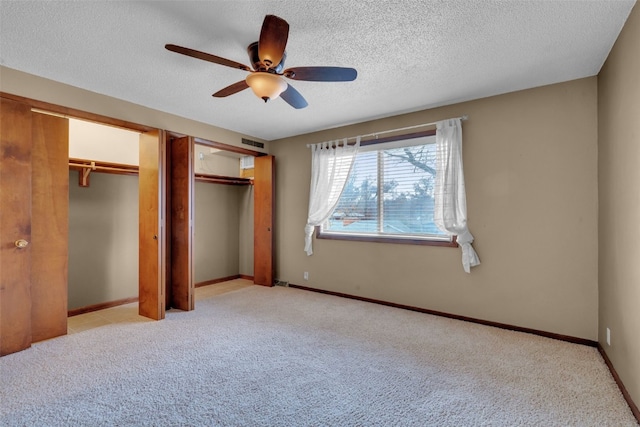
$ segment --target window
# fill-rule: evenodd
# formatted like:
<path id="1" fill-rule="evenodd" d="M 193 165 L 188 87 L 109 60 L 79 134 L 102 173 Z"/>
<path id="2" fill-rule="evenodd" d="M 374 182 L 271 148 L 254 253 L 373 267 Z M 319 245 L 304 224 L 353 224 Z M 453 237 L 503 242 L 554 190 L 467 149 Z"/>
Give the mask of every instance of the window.
<path id="1" fill-rule="evenodd" d="M 388 241 L 399 243 L 435 244 L 451 246 L 456 245 L 450 236 L 440 231 L 433 221 L 436 148 L 435 139 L 435 130 L 397 137 L 385 138 L 383 142 L 363 143 L 356 158 L 351 172 L 337 206 L 331 218 L 321 226 L 317 237 L 338 239 Z"/>

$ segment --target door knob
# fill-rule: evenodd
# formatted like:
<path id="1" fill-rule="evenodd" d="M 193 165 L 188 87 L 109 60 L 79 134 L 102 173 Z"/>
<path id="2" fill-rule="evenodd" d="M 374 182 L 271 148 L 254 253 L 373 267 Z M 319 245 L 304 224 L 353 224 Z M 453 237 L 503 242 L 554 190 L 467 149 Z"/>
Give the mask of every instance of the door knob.
<path id="1" fill-rule="evenodd" d="M 23 239 L 18 239 L 20 240 L 16 240 L 15 243 L 16 248 L 21 249 L 22 249 L 28 246 L 29 242 Z"/>

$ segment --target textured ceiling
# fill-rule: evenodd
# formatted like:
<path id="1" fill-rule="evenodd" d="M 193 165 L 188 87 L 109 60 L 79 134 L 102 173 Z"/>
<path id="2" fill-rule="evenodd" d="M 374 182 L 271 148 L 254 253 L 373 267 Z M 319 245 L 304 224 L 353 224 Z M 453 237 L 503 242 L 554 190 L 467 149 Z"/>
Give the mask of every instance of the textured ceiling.
<path id="1" fill-rule="evenodd" d="M 636 0 L 576 1 L 499 1 L 479 0 L 457 1 L 311 0 L 261 1 L 113 1 L 81 2 L 0 0 L 0 65 L 267 140 L 271 140 L 309 132 L 598 74 Z M 276 14 L 290 23 L 286 67 L 327 65 L 357 68 L 357 81 L 336 83 L 289 81 L 308 101 L 309 107 L 296 111 L 279 98 L 265 104 L 248 89 L 227 98 L 212 98 L 211 93 L 246 77 L 246 72 L 180 55 L 163 49 L 167 42 L 193 48 L 249 65 L 245 47 L 257 40 L 265 14 Z"/>

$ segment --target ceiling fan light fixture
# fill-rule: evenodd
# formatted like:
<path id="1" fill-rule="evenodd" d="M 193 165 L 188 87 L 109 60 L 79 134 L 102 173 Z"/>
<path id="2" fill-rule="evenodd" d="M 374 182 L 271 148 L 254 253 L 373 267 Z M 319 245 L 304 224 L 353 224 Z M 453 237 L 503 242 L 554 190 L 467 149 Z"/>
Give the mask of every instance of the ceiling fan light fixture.
<path id="1" fill-rule="evenodd" d="M 250 74 L 246 77 L 246 82 L 255 94 L 266 102 L 271 99 L 277 98 L 282 92 L 286 90 L 288 85 L 280 76 L 271 73 L 258 71 Z"/>

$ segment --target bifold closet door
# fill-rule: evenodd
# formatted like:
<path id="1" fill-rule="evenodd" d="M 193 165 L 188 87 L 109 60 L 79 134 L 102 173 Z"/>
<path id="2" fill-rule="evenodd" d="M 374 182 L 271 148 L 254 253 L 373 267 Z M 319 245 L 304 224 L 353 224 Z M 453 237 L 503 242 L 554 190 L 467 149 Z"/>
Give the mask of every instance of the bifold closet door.
<path id="1" fill-rule="evenodd" d="M 166 195 L 166 144 L 164 131 L 155 130 L 140 134 L 139 144 L 139 311 L 140 315 L 156 320 L 164 319 L 165 313 L 166 262 L 165 258 L 166 250 L 166 210 L 164 193 Z"/>
<path id="2" fill-rule="evenodd" d="M 193 254 L 194 198 L 194 141 L 192 136 L 171 139 L 169 151 L 170 157 L 169 163 L 170 175 L 170 233 L 171 237 L 170 242 L 170 272 L 171 278 L 170 295 L 171 307 L 187 311 L 194 309 Z"/>
<path id="3" fill-rule="evenodd" d="M 68 258 L 69 180 L 68 166 L 69 152 L 69 122 L 67 118 L 34 112 L 32 116 L 32 222 L 31 226 L 32 242 L 31 246 L 32 254 L 31 300 L 32 300 L 31 318 L 32 342 L 40 341 L 67 334 L 68 280 Z"/>
<path id="4" fill-rule="evenodd" d="M 0 218 L 0 356 L 16 352 L 30 347 L 31 343 L 31 181 L 31 152 L 32 148 L 31 129 L 31 112 L 29 106 L 10 100 L 0 98 L 0 204 L 2 212 Z"/>
<path id="5" fill-rule="evenodd" d="M 274 282 L 274 235 L 273 231 L 275 206 L 275 193 L 274 189 L 275 181 L 275 160 L 274 156 L 262 156 L 255 158 L 254 197 L 254 283 L 260 285 L 269 286 L 273 286 Z"/>

